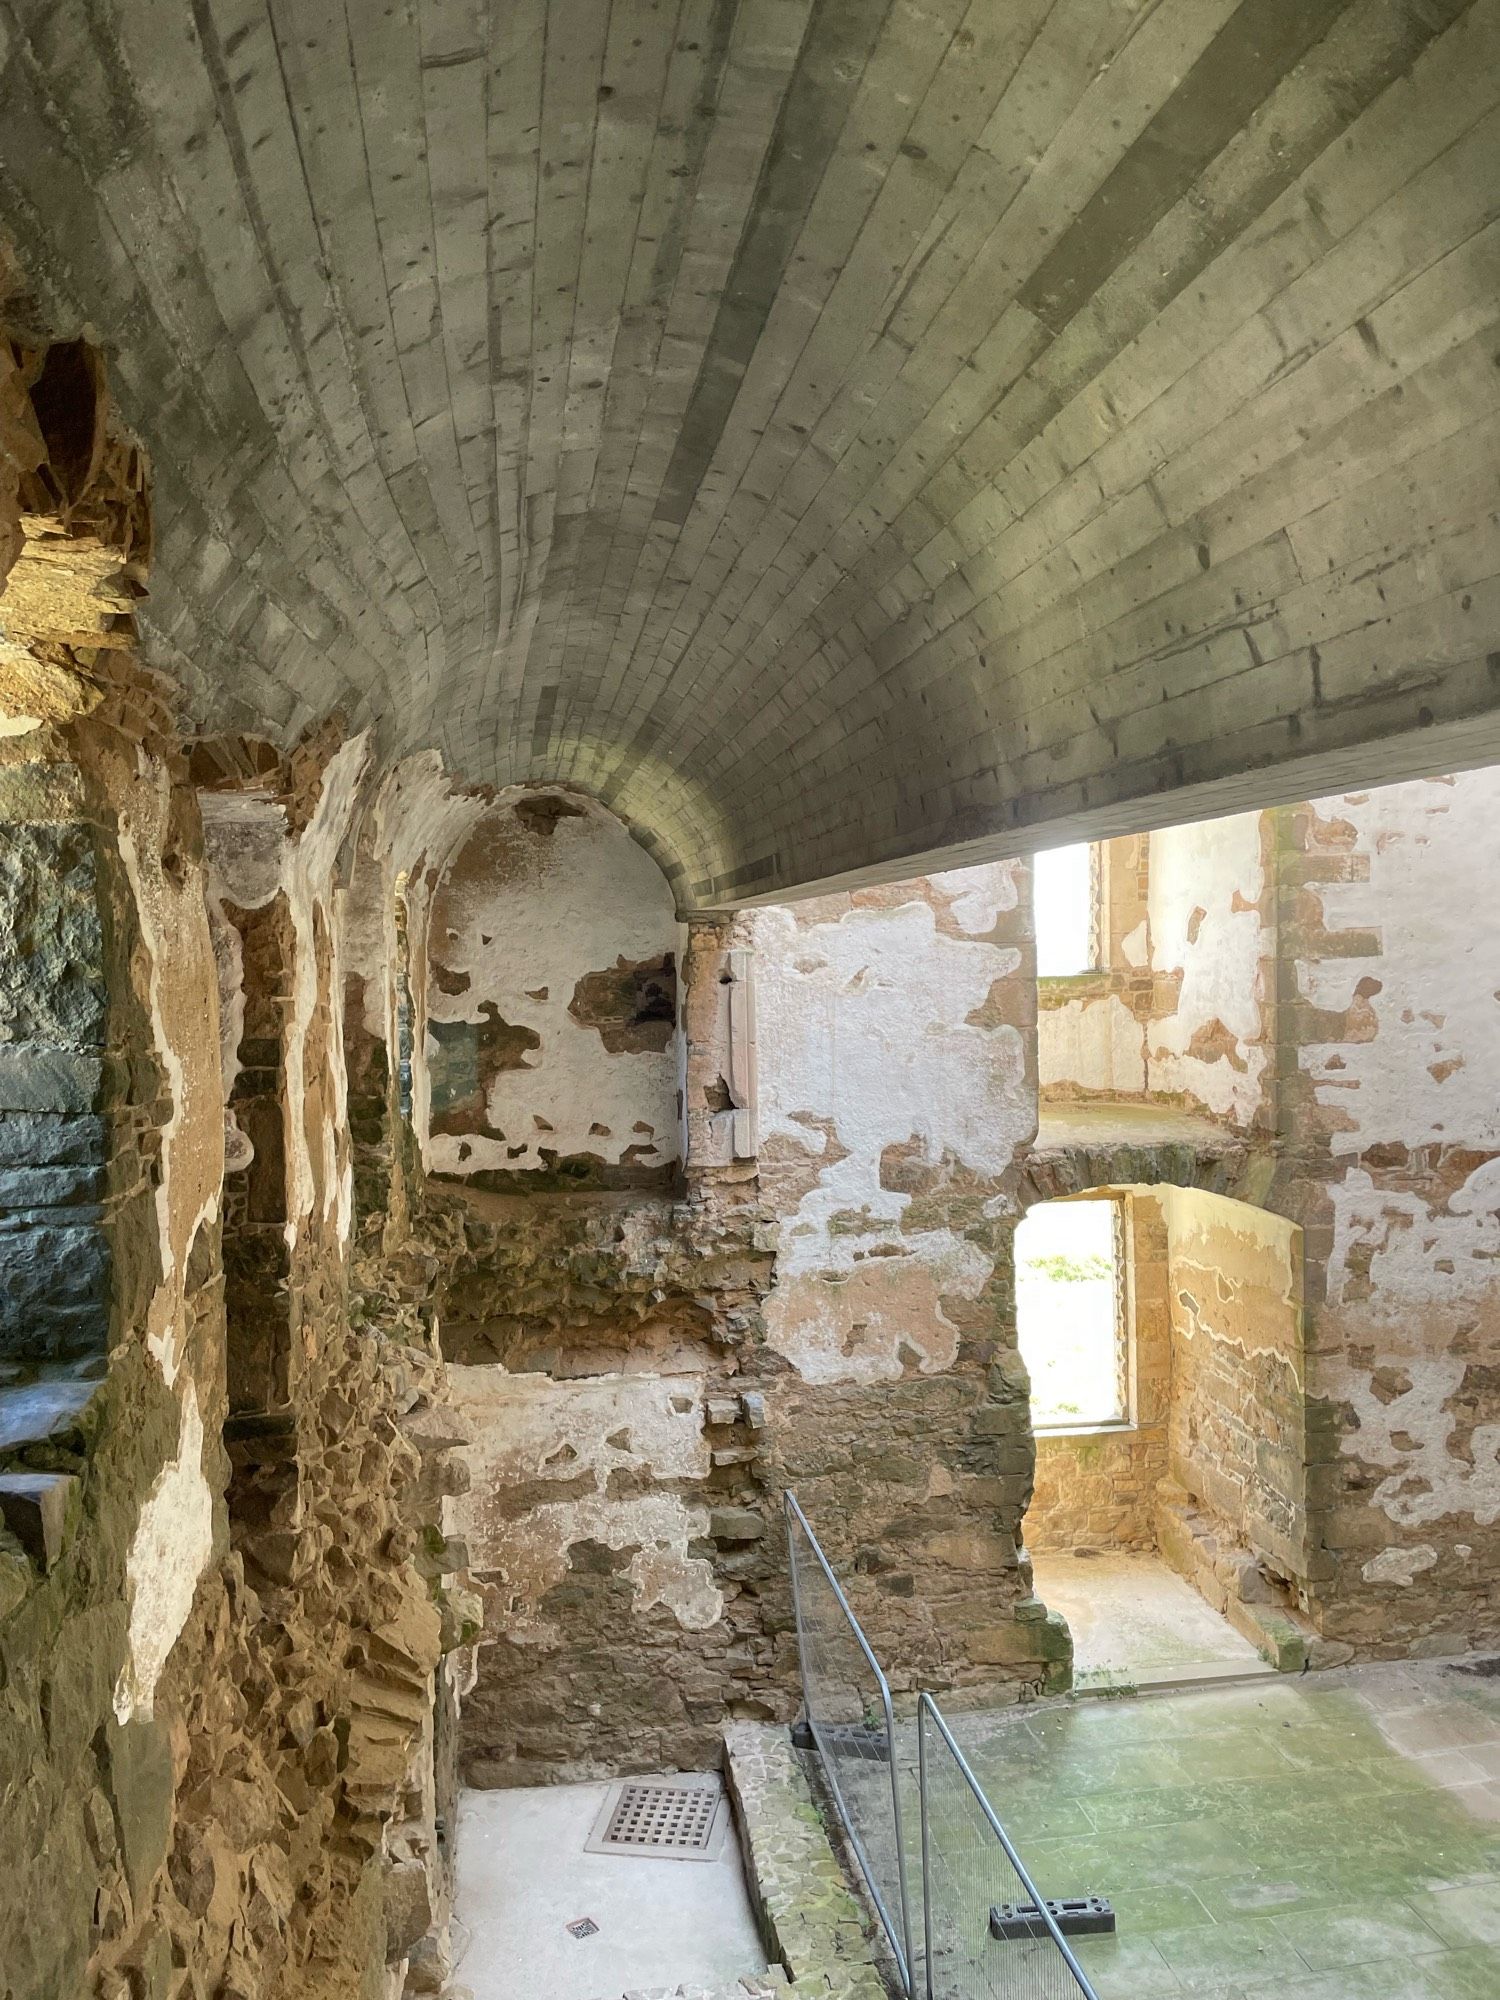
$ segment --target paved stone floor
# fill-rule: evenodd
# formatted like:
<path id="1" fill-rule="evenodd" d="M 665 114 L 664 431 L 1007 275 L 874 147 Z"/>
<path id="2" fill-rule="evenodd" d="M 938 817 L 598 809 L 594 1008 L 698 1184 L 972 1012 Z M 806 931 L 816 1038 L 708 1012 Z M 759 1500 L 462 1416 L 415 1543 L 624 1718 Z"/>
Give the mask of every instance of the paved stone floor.
<path id="1" fill-rule="evenodd" d="M 1086 1558 L 1064 1553 L 1033 1556 L 1036 1593 L 1066 1618 L 1073 1637 L 1075 1686 L 1083 1688 L 1113 1685 L 1151 1685 L 1252 1676 L 1275 1672 L 1250 1643 L 1187 1582 L 1156 1555 L 1119 1552 Z"/>
<path id="2" fill-rule="evenodd" d="M 1242 2000 L 1500 2000 L 1500 1682 L 1436 1662 L 1368 1668 L 1203 1690 L 951 1718 L 956 1733 L 1046 1895 L 1106 1892 L 1118 1910 L 1118 1937 L 1079 1946 L 1102 2000 L 1156 2000 L 1177 1994 Z"/>

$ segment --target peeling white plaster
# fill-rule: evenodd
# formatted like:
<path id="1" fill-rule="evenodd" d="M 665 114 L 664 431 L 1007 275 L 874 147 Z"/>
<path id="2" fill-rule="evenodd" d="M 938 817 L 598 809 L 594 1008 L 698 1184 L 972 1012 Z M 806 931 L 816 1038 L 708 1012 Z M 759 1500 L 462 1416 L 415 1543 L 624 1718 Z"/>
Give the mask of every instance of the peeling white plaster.
<path id="1" fill-rule="evenodd" d="M 412 1118 L 415 1132 L 427 1134 L 431 1090 L 425 1050 L 427 935 L 435 884 L 491 804 L 491 795 L 463 789 L 444 770 L 441 754 L 431 750 L 405 759 L 385 775 L 372 805 L 363 839 L 381 869 L 377 921 L 373 927 L 345 933 L 351 968 L 363 975 L 367 1011 L 372 993 L 377 994 L 382 1018 L 365 1022 L 393 1053 L 399 1043 L 397 984 L 385 971 L 399 965 L 395 900 L 399 896 L 406 913 L 410 1005 Z"/>
<path id="2" fill-rule="evenodd" d="M 598 1031 L 568 1012 L 578 981 L 586 975 L 671 952 L 680 973 L 684 938 L 669 886 L 654 860 L 608 810 L 579 794 L 558 794 L 576 809 L 544 834 L 527 829 L 512 810 L 517 800 L 548 796 L 517 789 L 503 796 L 456 856 L 433 913 L 431 956 L 451 973 L 468 976 L 467 990 L 452 995 L 430 980 L 427 997 L 429 1021 L 481 1021 L 483 1003 L 493 1003 L 503 1021 L 539 1035 L 539 1046 L 524 1053 L 524 1067 L 501 1071 L 489 1084 L 486 1105 L 487 1124 L 506 1135 L 430 1133 L 425 1144 L 429 1166 L 447 1174 L 542 1169 L 544 1151 L 563 1157 L 591 1154 L 610 1165 L 630 1156 L 645 1167 L 667 1164 L 680 1155 L 676 1034 L 663 1051 L 608 1052 Z M 494 850 L 497 877 L 470 881 L 463 874 L 482 841 Z"/>
<path id="3" fill-rule="evenodd" d="M 1350 1291 L 1350 1265 L 1356 1251 L 1368 1257 L 1369 1314 L 1400 1327 L 1416 1307 L 1439 1307 L 1449 1314 L 1460 1300 L 1475 1304 L 1493 1297 L 1500 1258 L 1500 1201 L 1495 1162 L 1485 1162 L 1456 1189 L 1445 1206 L 1434 1208 L 1418 1194 L 1378 1188 L 1370 1171 L 1352 1166 L 1330 1190 L 1335 1235 L 1328 1268 L 1329 1299 L 1343 1303 Z"/>
<path id="4" fill-rule="evenodd" d="M 284 892 L 294 934 L 290 1019 L 286 1038 L 288 1215 L 285 1231 L 288 1247 L 294 1249 L 322 1186 L 324 1215 L 339 1242 L 347 1240 L 352 1224 L 353 1192 L 352 1159 L 340 1156 L 338 1134 L 344 1129 L 347 1088 L 343 1037 L 337 1016 L 342 997 L 341 926 L 335 883 L 339 856 L 353 826 L 371 753 L 367 732 L 343 743 L 326 764 L 314 814 L 298 840 L 291 839 L 283 806 L 257 794 L 207 793 L 201 799 L 213 877 L 210 896 L 220 903 L 219 921 L 228 926 L 222 903 L 259 909 Z M 304 1069 L 307 1036 L 318 1004 L 317 921 L 320 911 L 329 947 L 329 990 L 335 1003 L 326 1056 L 330 1102 L 320 1135 L 322 1153 L 315 1173 L 302 1111 L 308 1081 Z M 217 956 L 222 1002 L 243 1022 L 243 972 L 237 943 Z M 229 1134 L 231 1165 L 249 1164 L 248 1140 Z"/>
<path id="5" fill-rule="evenodd" d="M 1146 1089 L 1146 1030 L 1119 995 L 1113 993 L 1095 998 L 1070 1000 L 1061 1007 L 1044 1007 L 1038 1014 L 1038 1067 L 1040 1087 L 1067 1082 L 1088 1090 L 1140 1093 Z"/>
<path id="6" fill-rule="evenodd" d="M 1407 1548 L 1392 1545 L 1362 1565 L 1361 1574 L 1365 1581 L 1377 1584 L 1391 1584 L 1408 1588 L 1416 1575 L 1435 1566 L 1438 1560 L 1437 1551 L 1428 1544 Z"/>
<path id="7" fill-rule="evenodd" d="M 129 1653 L 115 1690 L 114 1710 L 121 1723 L 152 1713 L 156 1688 L 168 1657 L 191 1612 L 196 1586 L 213 1555 L 213 1494 L 203 1468 L 204 1435 L 195 1385 L 189 1380 L 184 1393 L 178 1453 L 160 1471 L 144 1505 L 127 1556 L 126 1572 L 129 1597 Z"/>
<path id="8" fill-rule="evenodd" d="M 984 1009 L 996 981 L 1017 977 L 1020 952 L 981 940 L 1016 902 L 1015 873 L 1008 863 L 934 876 L 928 885 L 970 937 L 952 937 L 919 889 L 897 907 L 844 907 L 812 924 L 788 907 L 762 910 L 754 917 L 762 1147 L 778 1141 L 827 1164 L 781 1226 L 776 1285 L 765 1311 L 768 1342 L 812 1382 L 895 1380 L 909 1368 L 940 1373 L 955 1362 L 958 1334 L 941 1301 L 977 1298 L 993 1273 L 993 1258 L 948 1228 L 905 1233 L 900 1225 L 914 1198 L 880 1183 L 884 1150 L 915 1141 L 926 1168 L 948 1163 L 984 1179 L 1003 1176 L 1035 1128 L 1022 1035 L 1008 1024 L 985 1027 L 966 1019 Z"/>
<path id="9" fill-rule="evenodd" d="M 203 1016 L 203 995 L 218 989 L 200 877 L 187 870 L 180 881 L 169 880 L 162 865 L 171 813 L 171 779 L 166 767 L 137 749 L 137 780 L 118 829 L 118 849 L 129 883 L 149 961 L 147 999 L 155 1049 L 167 1079 L 171 1109 L 163 1126 L 155 1202 L 162 1275 L 147 1309 L 145 1335 L 169 1387 L 177 1381 L 186 1335 L 183 1291 L 188 1253 L 201 1225 L 217 1216 L 224 1166 L 216 1019 Z"/>
<path id="10" fill-rule="evenodd" d="M 329 948 L 328 990 L 334 1001 L 327 1051 L 330 1100 L 321 1130 L 324 1219 L 332 1223 L 337 1242 L 346 1242 L 353 1222 L 353 1170 L 348 1148 L 340 1166 L 338 1136 L 347 1125 L 347 1080 L 340 1012 L 342 991 L 341 932 L 334 901 L 334 879 L 339 853 L 351 831 L 370 754 L 368 732 L 342 744 L 326 766 L 316 809 L 296 848 L 295 864 L 285 871 L 289 905 L 296 932 L 296 955 L 291 1030 L 287 1039 L 287 1087 L 291 1129 L 288 1243 L 294 1248 L 299 1231 L 311 1215 L 317 1187 L 301 1110 L 306 1088 L 304 1069 L 308 1033 L 319 997 L 315 911 L 321 909 Z"/>
<path id="11" fill-rule="evenodd" d="M 1384 1402 L 1375 1394 L 1367 1373 L 1338 1364 L 1335 1393 L 1354 1407 L 1358 1428 L 1343 1440 L 1345 1452 L 1390 1471 L 1376 1489 L 1372 1500 L 1394 1521 L 1405 1527 L 1420 1526 L 1459 1514 L 1471 1514 L 1481 1527 L 1500 1521 L 1500 1424 L 1480 1425 L 1472 1431 L 1465 1453 L 1451 1447 L 1459 1421 L 1449 1404 L 1462 1384 L 1467 1364 L 1462 1357 L 1441 1352 L 1383 1355 L 1383 1364 L 1411 1380 L 1411 1389 Z"/>
<path id="12" fill-rule="evenodd" d="M 708 1561 L 688 1554 L 689 1543 L 707 1534 L 708 1509 L 675 1491 L 646 1491 L 612 1499 L 607 1490 L 611 1473 L 627 1474 L 630 1482 L 698 1482 L 707 1478 L 711 1461 L 704 1433 L 704 1381 L 698 1376 L 629 1375 L 560 1381 L 538 1374 L 511 1375 L 499 1367 L 451 1365 L 448 1373 L 452 1405 L 469 1440 L 472 1490 L 446 1503 L 446 1524 L 469 1544 L 472 1567 L 499 1585 L 504 1635 L 518 1643 L 552 1641 L 557 1630 L 537 1607 L 548 1590 L 568 1576 L 570 1548 L 585 1540 L 634 1554 L 627 1569 L 638 1614 L 660 1603 L 688 1630 L 705 1630 L 720 1621 L 724 1604 Z M 551 1481 L 568 1490 L 556 1500 L 539 1499 L 515 1519 L 505 1518 L 505 1491 Z"/>
<path id="13" fill-rule="evenodd" d="M 1469 1366 L 1492 1369 L 1500 1342 L 1500 1161 L 1475 1160 L 1444 1189 L 1424 1165 L 1413 1175 L 1403 1163 L 1416 1148 L 1494 1152 L 1500 1145 L 1500 961 L 1473 887 L 1500 872 L 1500 772 L 1485 769 L 1448 780 L 1422 780 L 1313 802 L 1316 813 L 1342 841 L 1339 878 L 1315 885 L 1333 950 L 1296 968 L 1301 992 L 1312 1003 L 1350 1021 L 1341 1039 L 1303 1049 L 1301 1060 L 1332 1125 L 1330 1143 L 1345 1169 L 1329 1190 L 1333 1228 L 1327 1291 L 1344 1350 L 1363 1349 L 1357 1368 L 1341 1355 L 1327 1359 L 1328 1393 L 1352 1407 L 1357 1423 L 1342 1440 L 1346 1453 L 1385 1471 L 1372 1500 L 1392 1521 L 1409 1528 L 1470 1515 L 1482 1527 L 1500 1521 L 1500 1423 L 1464 1428 L 1475 1401 Z M 1371 1349 L 1382 1393 L 1371 1383 Z"/>
<path id="14" fill-rule="evenodd" d="M 983 937 L 993 930 L 1000 917 L 1015 910 L 1019 900 L 1019 885 L 1015 864 L 1005 863 L 938 872 L 927 878 L 938 895 L 948 900 L 949 915 L 957 926 L 972 936 Z"/>
<path id="15" fill-rule="evenodd" d="M 1259 906 L 1264 887 L 1260 814 L 1250 813 L 1158 831 L 1151 836 L 1148 899 L 1153 964 L 1160 974 L 1182 973 L 1178 1006 L 1169 1017 L 1151 1024 L 1148 1038 L 1149 1088 L 1155 1092 L 1189 1094 L 1213 1113 L 1247 1125 L 1258 1107 L 1267 1052 L 1258 1042 L 1263 1030 L 1259 971 L 1265 944 Z M 1233 1037 L 1234 1057 L 1206 1058 L 1188 1053 L 1194 1038 L 1218 1022 Z"/>
<path id="16" fill-rule="evenodd" d="M 1144 918 L 1134 929 L 1120 938 L 1119 949 L 1124 962 L 1133 969 L 1142 969 L 1149 963 L 1150 949 L 1149 923 Z"/>
<path id="17" fill-rule="evenodd" d="M 1325 1045 L 1303 1052 L 1320 1103 L 1336 1110 L 1351 1128 L 1333 1135 L 1334 1150 L 1358 1153 L 1373 1141 L 1456 1144 L 1500 1150 L 1500 961 L 1491 924 L 1475 900 L 1475 886 L 1500 877 L 1500 771 L 1491 768 L 1443 780 L 1422 780 L 1314 802 L 1321 818 L 1345 822 L 1355 830 L 1349 873 L 1357 878 L 1317 884 L 1326 929 L 1375 931 L 1381 944 L 1378 958 L 1331 956 L 1298 967 L 1304 997 L 1321 1007 L 1346 1011 L 1361 980 L 1377 979 L 1380 989 L 1365 999 L 1374 1021 L 1374 1039 Z"/>

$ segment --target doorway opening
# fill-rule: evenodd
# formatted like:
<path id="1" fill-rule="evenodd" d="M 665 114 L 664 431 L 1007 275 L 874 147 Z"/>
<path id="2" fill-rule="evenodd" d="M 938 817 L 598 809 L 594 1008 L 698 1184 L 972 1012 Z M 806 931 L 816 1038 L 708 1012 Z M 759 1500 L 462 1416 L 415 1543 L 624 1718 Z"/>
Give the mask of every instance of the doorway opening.
<path id="1" fill-rule="evenodd" d="M 1282 1217 L 1201 1189 L 1125 1183 L 1035 1203 L 1016 1228 L 1017 1339 L 1030 1378 L 1037 1475 L 1024 1531 L 1038 1596 L 1066 1618 L 1074 1637 L 1075 1684 L 1081 1688 L 1183 1684 L 1243 1677 L 1299 1664 L 1296 1580 L 1305 1573 L 1306 1451 L 1302 1364 L 1300 1232 Z"/>

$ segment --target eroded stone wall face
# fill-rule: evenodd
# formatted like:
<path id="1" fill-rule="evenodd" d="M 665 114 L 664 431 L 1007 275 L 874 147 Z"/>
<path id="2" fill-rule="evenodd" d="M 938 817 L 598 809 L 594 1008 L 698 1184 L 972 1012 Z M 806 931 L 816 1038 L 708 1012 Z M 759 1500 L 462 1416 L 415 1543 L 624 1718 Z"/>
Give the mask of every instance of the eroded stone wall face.
<path id="1" fill-rule="evenodd" d="M 1242 1548 L 1294 1590 L 1305 1590 L 1309 1571 L 1308 1454 L 1300 1234 L 1293 1224 L 1263 1209 L 1194 1189 L 1162 1190 L 1168 1250 L 1172 1351 L 1168 1484 L 1163 1488 L 1162 1541 L 1179 1565 L 1205 1583 L 1220 1555 Z"/>
<path id="2" fill-rule="evenodd" d="M 470 1484 L 450 1505 L 450 1523 L 486 1596 L 486 1638 L 464 1714 L 465 1767 L 476 1783 L 522 1783 L 605 1770 L 713 1763 L 723 1718 L 788 1715 L 796 1680 L 764 1382 L 766 1366 L 761 1310 L 771 1279 L 774 1238 L 759 1201 L 754 1160 L 735 1158 L 734 1108 L 717 1109 L 750 1056 L 742 1034 L 736 1062 L 727 1001 L 736 963 L 726 925 L 697 925 L 685 963 L 683 1076 L 699 1140 L 680 1198 L 640 1191 L 509 1194 L 431 1186 L 424 1221 L 442 1268 L 441 1328 Z"/>
<path id="3" fill-rule="evenodd" d="M 1060 1678 L 1068 1643 L 1034 1597 L 1018 1534 L 1033 1468 L 1025 1377 L 1016 1355 L 1010 1257 L 1017 1157 L 1035 1128 L 1030 917 L 1018 863 L 692 926 L 682 999 L 686 1195 L 512 1193 L 430 1186 L 425 1219 L 443 1271 L 441 1326 L 472 1479 L 449 1519 L 487 1596 L 486 1634 L 465 1716 L 466 1769 L 478 1783 L 498 1784 L 710 1758 L 724 1716 L 787 1715 L 799 1699 L 780 1494 L 789 1487 L 804 1502 L 897 1680 L 1014 1694 Z"/>
<path id="4" fill-rule="evenodd" d="M 1094 1095 L 1195 1111 L 1244 1143 L 1236 1169 L 1206 1127 L 1164 1176 L 1185 1184 L 1165 1197 L 1172 1228 L 1172 1458 L 1157 1517 L 1161 1548 L 1215 1595 L 1270 1583 L 1312 1622 L 1315 1658 L 1446 1650 L 1493 1641 L 1500 1626 L 1496 1299 L 1496 981 L 1481 914 L 1500 839 L 1500 775 L 1483 770 L 1150 835 L 1144 878 L 1145 957 L 1155 970 L 1140 1022 L 1144 1092 L 1100 1088 L 1108 1001 L 1148 993 L 1117 949 L 1111 990 L 1043 993 L 1042 1068 L 1048 1100 Z M 1124 1131 L 1051 1165 L 1076 1187 L 1130 1155 Z M 1216 1203 L 1205 1188 L 1244 1196 L 1252 1207 Z"/>
<path id="5" fill-rule="evenodd" d="M 138 664 L 129 613 L 149 539 L 138 460 L 110 434 L 98 357 L 20 355 L 0 341 L 0 470 L 0 562 L 16 558 L 0 602 L 0 932 L 0 1137 L 7 1176 L 0 1202 L 0 1814 L 11 1879 L 0 1908 L 0 1985 L 9 2000 L 114 2000 L 191 1991 L 251 2000 L 350 2000 L 438 1989 L 444 1950 L 446 1863 L 438 1836 L 441 1717 L 450 1735 L 456 1683 L 443 1654 L 466 1635 L 437 1523 L 446 1486 L 440 1362 L 425 1317 L 381 1269 L 353 1269 L 355 1223 L 343 1053 L 343 847 L 365 803 L 366 746 L 325 728 L 287 759 L 262 746 L 185 750 L 157 682 Z M 29 431 L 11 390 L 45 395 Z"/>
<path id="6" fill-rule="evenodd" d="M 1284 1204 L 1305 1224 L 1314 1499 L 1322 1512 L 1318 1616 L 1332 1637 L 1376 1652 L 1438 1651 L 1494 1641 L 1500 1630 L 1500 1290 L 1496 1283 L 1500 1201 L 1497 978 L 1485 909 L 1500 850 L 1500 774 L 1490 770 L 1322 800 L 1282 816 L 1283 1056 L 1288 1150 Z"/>

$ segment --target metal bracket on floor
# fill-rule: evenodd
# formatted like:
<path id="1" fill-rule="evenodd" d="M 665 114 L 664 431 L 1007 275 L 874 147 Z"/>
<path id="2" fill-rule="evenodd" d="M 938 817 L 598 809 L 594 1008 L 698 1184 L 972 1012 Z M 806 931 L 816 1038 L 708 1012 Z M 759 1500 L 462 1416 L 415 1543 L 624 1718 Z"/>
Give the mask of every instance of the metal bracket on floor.
<path id="1" fill-rule="evenodd" d="M 1046 1899 L 1046 1907 L 1063 1936 L 1115 1934 L 1116 1916 L 1109 1899 L 1098 1896 Z M 1030 1903 L 1008 1903 L 991 1907 L 989 1925 L 991 1936 L 1003 1942 L 1048 1937 L 1050 1932 L 1037 1906 Z"/>

